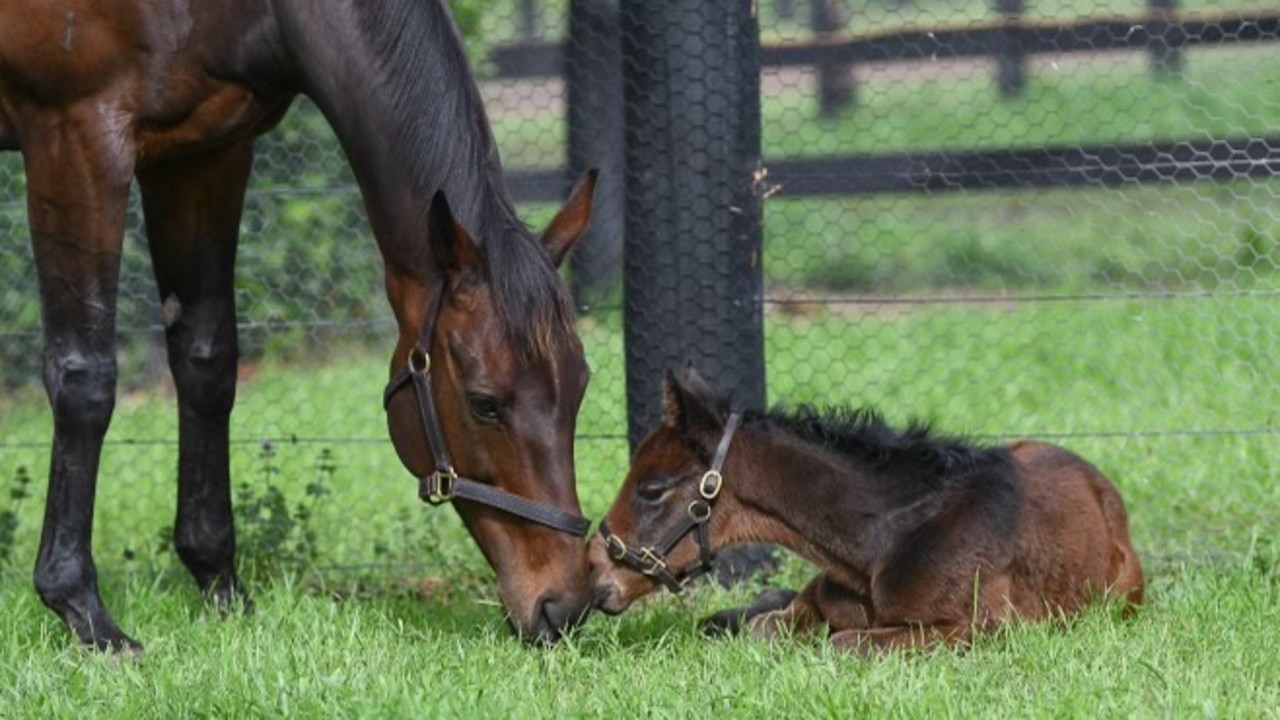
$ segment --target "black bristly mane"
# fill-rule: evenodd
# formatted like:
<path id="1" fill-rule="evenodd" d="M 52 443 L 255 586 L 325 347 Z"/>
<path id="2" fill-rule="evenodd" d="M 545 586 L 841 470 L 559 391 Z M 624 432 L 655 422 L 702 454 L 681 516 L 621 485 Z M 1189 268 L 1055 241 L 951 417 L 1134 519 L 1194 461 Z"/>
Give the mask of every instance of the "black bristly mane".
<path id="1" fill-rule="evenodd" d="M 879 412 L 869 408 L 836 407 L 821 411 L 810 405 L 802 405 L 794 408 L 776 407 L 765 413 L 747 414 L 746 422 L 761 422 L 792 435 L 798 439 L 849 457 L 875 471 L 898 480 L 929 486 L 937 486 L 989 471 L 1002 473 L 1012 467 L 1012 460 L 1006 448 L 979 445 L 966 439 L 935 434 L 927 423 L 914 420 L 901 429 L 890 426 Z"/>
<path id="2" fill-rule="evenodd" d="M 390 117 L 397 118 L 394 141 L 410 169 L 418 197 L 430 198 L 437 188 L 444 188 L 460 221 L 484 251 L 486 280 L 513 346 L 537 360 L 550 356 L 556 339 L 572 334 L 572 306 L 554 265 L 535 236 L 520 222 L 507 192 L 494 137 L 468 63 L 462 39 L 434 6 L 438 0 L 390 0 L 376 3 L 357 3 L 361 30 L 379 64 L 369 82 L 378 86 L 391 105 Z"/>

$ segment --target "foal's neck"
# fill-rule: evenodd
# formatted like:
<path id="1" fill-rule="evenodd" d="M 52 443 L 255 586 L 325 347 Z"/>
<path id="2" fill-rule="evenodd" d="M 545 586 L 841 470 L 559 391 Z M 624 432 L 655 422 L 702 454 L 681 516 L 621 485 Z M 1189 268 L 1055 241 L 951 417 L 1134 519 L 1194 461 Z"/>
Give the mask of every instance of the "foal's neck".
<path id="1" fill-rule="evenodd" d="M 846 454 L 834 452 L 774 429 L 744 429 L 739 452 L 724 472 L 726 493 L 734 499 L 725 543 L 764 542 L 784 546 L 829 572 L 857 578 L 865 577 L 874 559 L 874 548 L 883 544 L 884 534 L 921 521 L 934 511 L 935 494 L 920 487 L 913 488 L 881 475 L 871 464 Z"/>

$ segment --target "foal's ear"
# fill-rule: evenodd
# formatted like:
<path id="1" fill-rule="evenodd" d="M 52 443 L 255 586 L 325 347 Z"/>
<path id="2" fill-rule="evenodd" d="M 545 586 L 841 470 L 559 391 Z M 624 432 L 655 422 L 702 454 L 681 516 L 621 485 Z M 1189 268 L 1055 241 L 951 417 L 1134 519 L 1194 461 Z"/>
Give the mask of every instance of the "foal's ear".
<path id="1" fill-rule="evenodd" d="M 555 265 L 559 267 L 570 250 L 586 230 L 590 220 L 596 183 L 598 176 L 598 169 L 589 169 L 574 186 L 566 203 L 551 221 L 542 235 L 542 243 Z"/>
<path id="2" fill-rule="evenodd" d="M 704 431 L 714 431 L 723 427 L 723 420 L 716 408 L 716 404 L 709 387 L 690 365 L 678 375 L 670 370 L 667 371 L 664 383 L 664 396 L 665 424 L 686 434 Z"/>
<path id="3" fill-rule="evenodd" d="M 443 190 L 438 190 L 433 197 L 428 214 L 428 238 L 436 264 L 451 282 L 462 272 L 480 268 L 480 250 L 468 232 L 456 220 Z"/>

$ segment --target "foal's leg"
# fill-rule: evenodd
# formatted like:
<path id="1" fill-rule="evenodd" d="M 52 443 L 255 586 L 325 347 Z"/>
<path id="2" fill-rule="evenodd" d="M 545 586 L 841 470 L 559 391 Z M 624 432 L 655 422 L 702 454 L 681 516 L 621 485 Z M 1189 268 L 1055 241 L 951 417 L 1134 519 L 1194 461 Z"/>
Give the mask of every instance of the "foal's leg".
<path id="1" fill-rule="evenodd" d="M 785 608 L 799 595 L 792 589 L 772 588 L 760 593 L 749 605 L 722 610 L 700 620 L 700 627 L 706 635 L 736 635 L 753 618 L 761 614 Z"/>
<path id="2" fill-rule="evenodd" d="M 966 623 L 957 625 L 950 624 L 928 625 L 905 625 L 843 630 L 832 634 L 829 640 L 835 648 L 860 654 L 866 656 L 878 651 L 884 652 L 902 649 L 923 648 L 940 645 L 950 647 L 966 646 L 972 637 L 972 626 Z"/>
<path id="3" fill-rule="evenodd" d="M 849 628 L 862 628 L 869 625 L 872 614 L 867 599 L 831 578 L 827 573 L 816 576 L 795 599 L 784 608 L 760 614 L 750 619 L 747 626 L 752 634 L 767 638 L 803 635 L 828 626 L 833 631 Z"/>
<path id="4" fill-rule="evenodd" d="M 48 114 L 29 124 L 22 144 L 28 187 L 29 220 L 40 293 L 44 333 L 44 382 L 55 424 L 45 514 L 34 578 L 39 597 L 84 643 L 101 649 L 138 650 L 140 646 L 120 630 L 100 600 L 92 548 L 92 529 L 97 476 L 103 440 L 114 409 L 116 381 L 115 326 L 119 266 L 128 191 L 133 169 L 133 148 L 121 125 L 99 124 L 104 109 L 94 102 Z"/>
<path id="5" fill-rule="evenodd" d="M 220 606 L 250 605 L 234 568 L 235 544 L 229 478 L 229 419 L 235 396 L 238 353 L 233 278 L 238 229 L 252 160 L 252 141 L 244 141 L 228 148 L 147 168 L 139 174 L 151 254 L 163 307 L 169 364 L 178 395 L 179 417 L 179 488 L 174 537 L 176 551 L 204 593 Z"/>

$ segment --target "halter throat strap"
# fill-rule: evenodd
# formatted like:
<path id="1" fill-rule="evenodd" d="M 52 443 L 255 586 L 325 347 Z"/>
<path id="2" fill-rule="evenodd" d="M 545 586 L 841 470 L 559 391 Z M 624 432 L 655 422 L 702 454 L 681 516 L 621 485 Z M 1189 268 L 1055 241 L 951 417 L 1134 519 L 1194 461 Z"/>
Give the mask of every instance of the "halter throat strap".
<path id="1" fill-rule="evenodd" d="M 434 471 L 419 477 L 419 496 L 426 503 L 436 505 L 459 499 L 490 507 L 532 522 L 579 537 L 586 537 L 591 522 L 580 515 L 562 510 L 549 504 L 532 500 L 491 485 L 460 476 L 454 469 L 438 416 L 432 387 L 430 346 L 443 301 L 443 284 L 433 295 L 427 310 L 426 320 L 417 342 L 410 351 L 407 366 L 394 376 L 384 391 L 384 410 L 388 409 L 392 398 L 405 387 L 413 386 L 424 431 L 434 462 Z"/>
<path id="2" fill-rule="evenodd" d="M 710 538 L 710 523 L 712 507 L 723 486 L 723 467 L 734 435 L 742 420 L 741 414 L 735 412 L 730 414 L 708 470 L 703 473 L 698 482 L 699 497 L 690 503 L 685 520 L 670 533 L 665 542 L 650 546 L 630 545 L 609 529 L 607 523 L 602 521 L 598 531 L 604 540 L 611 559 L 657 580 L 674 593 L 680 593 L 689 582 L 712 570 L 715 555 Z M 694 534 L 699 551 L 699 564 L 681 573 L 673 573 L 667 563 L 667 556 L 690 532 Z"/>

